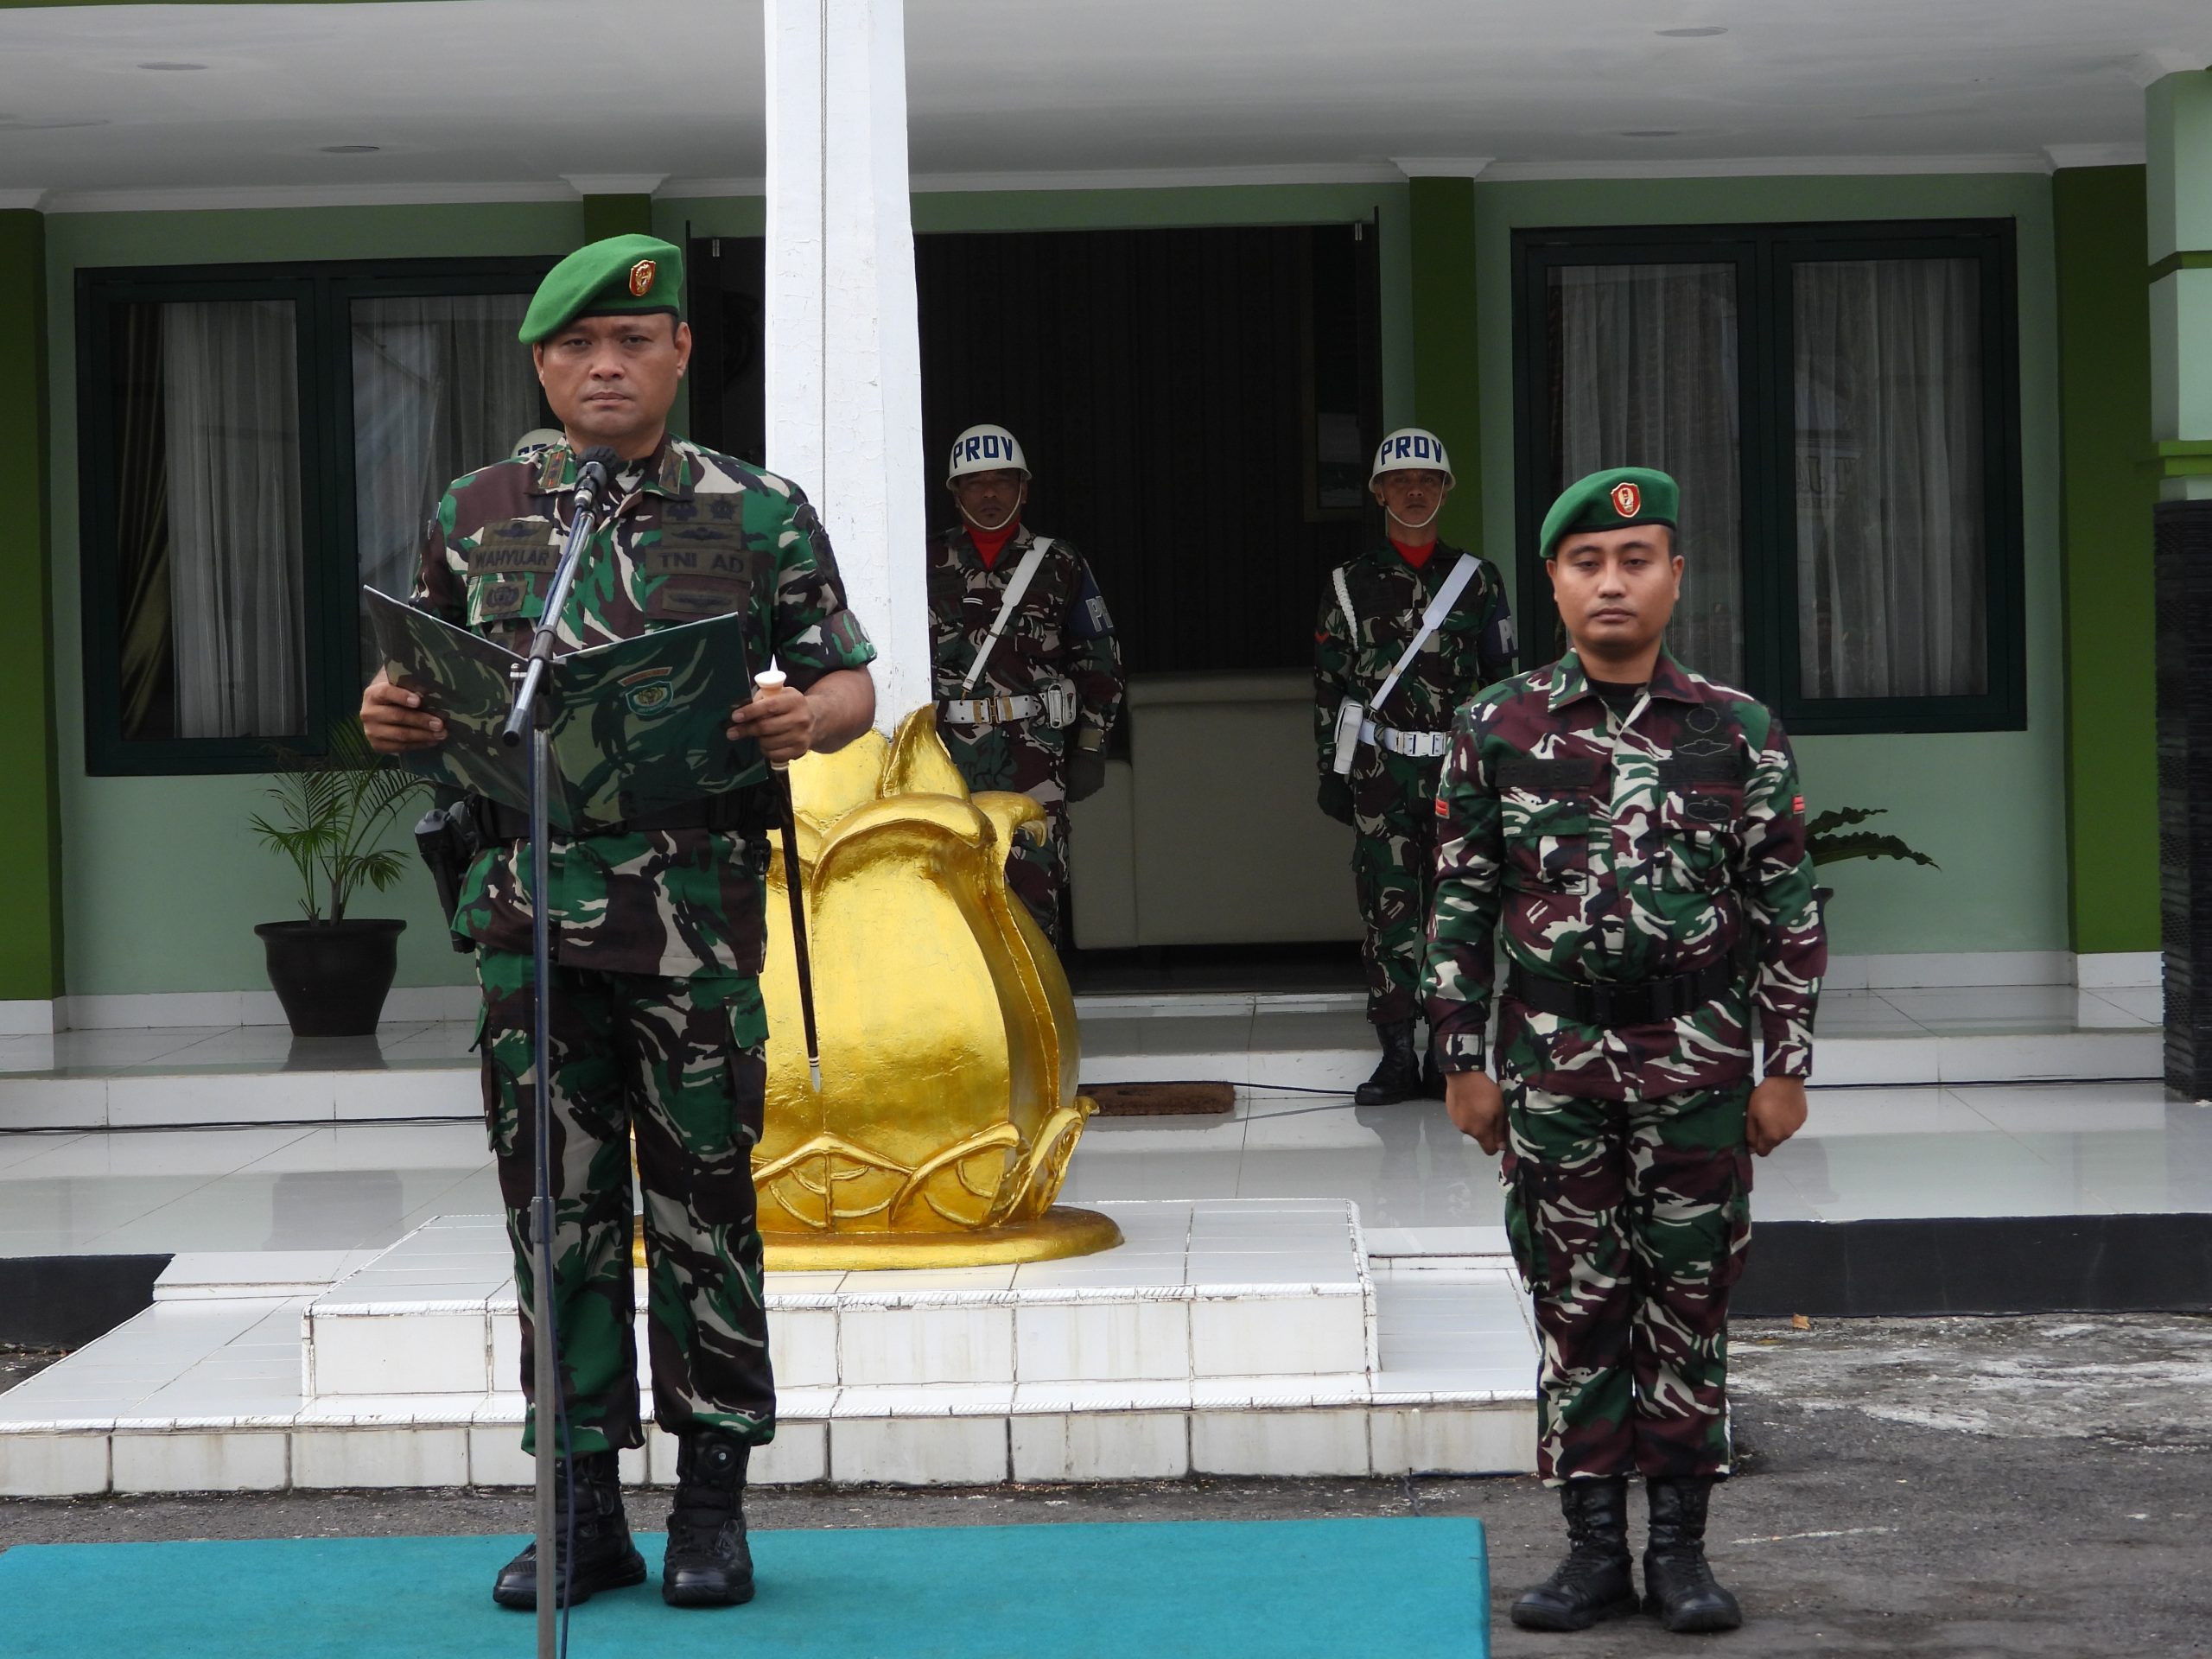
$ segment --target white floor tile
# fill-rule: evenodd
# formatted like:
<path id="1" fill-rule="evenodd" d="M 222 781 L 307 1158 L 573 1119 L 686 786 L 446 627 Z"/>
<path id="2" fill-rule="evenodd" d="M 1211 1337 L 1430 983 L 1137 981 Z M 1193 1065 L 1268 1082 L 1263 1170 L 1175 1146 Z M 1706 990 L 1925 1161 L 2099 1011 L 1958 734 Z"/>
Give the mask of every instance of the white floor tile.
<path id="1" fill-rule="evenodd" d="M 111 1489 L 119 1493 L 213 1492 L 283 1490 L 289 1482 L 289 1435 L 281 1429 L 232 1432 L 118 1433 L 111 1438 Z"/>
<path id="2" fill-rule="evenodd" d="M 1010 1421 L 1014 1479 L 1019 1482 L 1180 1478 L 1191 1471 L 1189 1419 L 1181 1412 L 1116 1412 L 1077 1415 L 1041 1414 L 1016 1416 Z"/>
<path id="3" fill-rule="evenodd" d="M 992 1484 L 1009 1478 L 1008 1423 L 1001 1417 L 837 1419 L 829 1425 L 830 1476 L 840 1482 L 878 1482 L 897 1484 Z"/>
<path id="4" fill-rule="evenodd" d="M 110 1440 L 105 1433 L 40 1435 L 0 1435 L 0 1497 L 33 1497 L 87 1495 L 108 1491 L 110 1485 Z"/>
<path id="5" fill-rule="evenodd" d="M 1334 1410 L 1250 1412 L 1200 1412 L 1193 1414 L 1191 1426 L 1191 1461 L 1194 1473 L 1298 1477 L 1364 1475 L 1370 1471 L 1367 1410 L 1349 1408 Z"/>
<path id="6" fill-rule="evenodd" d="M 297 1429 L 291 1435 L 292 1479 L 294 1486 L 305 1489 L 378 1489 L 464 1485 L 469 1478 L 469 1428 L 457 1427 L 440 1429 Z"/>

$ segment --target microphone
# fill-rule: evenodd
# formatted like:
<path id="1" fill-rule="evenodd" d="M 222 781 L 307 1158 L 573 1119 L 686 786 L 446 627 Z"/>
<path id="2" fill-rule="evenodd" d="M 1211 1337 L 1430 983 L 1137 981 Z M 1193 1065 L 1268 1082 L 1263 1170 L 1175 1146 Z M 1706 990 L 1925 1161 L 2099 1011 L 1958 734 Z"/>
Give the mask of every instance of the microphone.
<path id="1" fill-rule="evenodd" d="M 575 508 L 577 516 L 587 517 L 594 512 L 611 488 L 614 468 L 619 466 L 620 457 L 611 446 L 598 445 L 584 450 L 580 456 Z"/>

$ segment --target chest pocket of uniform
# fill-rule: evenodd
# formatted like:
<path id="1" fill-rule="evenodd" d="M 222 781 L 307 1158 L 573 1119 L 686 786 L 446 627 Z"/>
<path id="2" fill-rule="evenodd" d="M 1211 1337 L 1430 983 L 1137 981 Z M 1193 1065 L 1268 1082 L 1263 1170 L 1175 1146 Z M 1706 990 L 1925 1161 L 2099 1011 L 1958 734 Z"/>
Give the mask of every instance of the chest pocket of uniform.
<path id="1" fill-rule="evenodd" d="M 1587 891 L 1589 881 L 1589 842 L 1599 786 L 1605 774 L 1605 761 L 1592 755 L 1543 758 L 1510 753 L 1495 763 L 1493 782 L 1499 794 L 1501 833 L 1505 855 L 1503 880 L 1507 887 L 1527 892 L 1580 895 Z"/>
<path id="2" fill-rule="evenodd" d="M 469 621 L 475 626 L 537 620 L 543 613 L 544 597 L 560 556 L 558 527 L 543 519 L 518 519 L 486 524 L 467 556 L 467 592 Z"/>
<path id="3" fill-rule="evenodd" d="M 1714 891 L 1727 885 L 1743 842 L 1747 758 L 1740 750 L 1709 756 L 1672 755 L 1658 763 L 1659 805 L 1658 820 L 1665 839 L 1662 879 L 1682 890 Z"/>
<path id="4" fill-rule="evenodd" d="M 754 555 L 741 533 L 728 526 L 674 524 L 663 529 L 654 542 L 636 550 L 634 556 L 642 591 L 639 606 L 650 626 L 670 626 L 746 610 L 754 589 Z"/>

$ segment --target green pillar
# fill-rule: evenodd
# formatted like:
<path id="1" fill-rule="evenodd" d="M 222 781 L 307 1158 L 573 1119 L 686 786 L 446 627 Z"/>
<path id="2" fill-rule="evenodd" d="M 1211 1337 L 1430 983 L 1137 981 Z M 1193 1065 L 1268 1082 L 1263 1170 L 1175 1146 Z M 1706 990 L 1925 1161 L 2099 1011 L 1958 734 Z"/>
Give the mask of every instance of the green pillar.
<path id="1" fill-rule="evenodd" d="M 0 451 L 28 490 L 12 502 L 7 534 L 0 538 L 0 588 L 10 599 L 0 611 L 0 1002 L 49 1000 L 63 995 L 60 836 L 51 639 L 50 504 L 44 219 L 36 210 L 0 209 L 0 383 L 11 391 L 0 404 Z"/>
<path id="2" fill-rule="evenodd" d="M 2139 253 L 2146 235 L 2145 169 L 2137 166 L 2065 168 L 2054 175 L 2062 437 L 2062 577 L 2064 620 L 2070 933 L 2074 950 L 2082 953 L 2156 950 L 2159 942 L 2159 912 L 2152 513 L 2158 486 L 2143 463 L 2151 439 L 2150 302 Z"/>
<path id="3" fill-rule="evenodd" d="M 648 194 L 587 194 L 582 199 L 585 243 L 620 235 L 652 233 L 652 197 Z"/>
<path id="4" fill-rule="evenodd" d="M 2169 75 L 2151 86 L 2146 99 L 2147 213 L 2153 432 L 2163 499 L 2212 499 L 2212 70 Z"/>
<path id="5" fill-rule="evenodd" d="M 1514 567 L 1510 550 L 1483 547 L 1479 356 L 1475 285 L 1476 237 L 1473 180 L 1466 177 L 1421 176 L 1410 180 L 1411 328 L 1414 357 L 1414 422 L 1441 437 L 1454 462 L 1455 487 L 1438 524 L 1442 538 L 1464 549 L 1487 553 L 1508 573 Z"/>

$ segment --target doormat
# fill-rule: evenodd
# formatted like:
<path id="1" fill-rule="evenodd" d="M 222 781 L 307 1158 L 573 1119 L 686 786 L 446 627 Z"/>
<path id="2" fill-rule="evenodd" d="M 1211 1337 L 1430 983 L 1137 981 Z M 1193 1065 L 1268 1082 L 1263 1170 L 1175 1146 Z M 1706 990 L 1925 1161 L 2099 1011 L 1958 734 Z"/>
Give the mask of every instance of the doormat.
<path id="1" fill-rule="evenodd" d="M 1100 1116 L 1229 1115 L 1236 1105 L 1236 1087 L 1229 1083 L 1175 1081 L 1083 1085 L 1078 1092 L 1096 1101 Z"/>
<path id="2" fill-rule="evenodd" d="M 753 1604 L 728 1610 L 671 1610 L 658 1598 L 660 1535 L 637 1536 L 651 1570 L 645 1585 L 597 1595 L 572 1611 L 571 1659 L 728 1659 L 733 1654 L 804 1655 L 809 1659 L 1288 1659 L 1375 1653 L 1399 1659 L 1478 1659 L 1489 1654 L 1487 1576 L 1481 1522 L 1467 1518 L 1390 1517 L 1244 1522 L 1047 1523 L 1001 1527 L 772 1530 L 752 1535 L 760 1588 Z M 478 1536 L 18 1546 L 0 1554 L 0 1592 L 10 1659 L 76 1659 L 118 1654 L 162 1659 L 508 1659 L 531 1651 L 533 1618 L 492 1604 L 491 1580 L 520 1540 Z"/>

